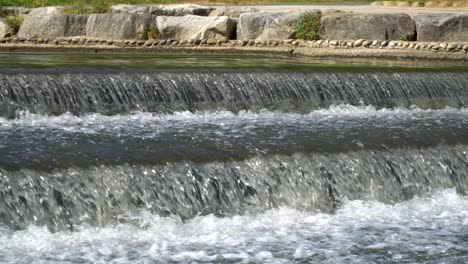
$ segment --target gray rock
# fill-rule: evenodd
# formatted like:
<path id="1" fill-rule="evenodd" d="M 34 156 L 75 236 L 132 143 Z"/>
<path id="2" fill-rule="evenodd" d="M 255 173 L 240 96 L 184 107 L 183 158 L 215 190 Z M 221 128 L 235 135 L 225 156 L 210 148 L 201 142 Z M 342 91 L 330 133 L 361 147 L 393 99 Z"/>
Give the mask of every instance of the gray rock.
<path id="1" fill-rule="evenodd" d="M 88 19 L 88 15 L 82 15 L 62 14 L 53 13 L 45 15 L 35 15 L 29 14 L 22 23 L 18 33 L 18 37 L 31 38 L 39 38 L 37 37 L 47 38 L 64 37 L 85 35 L 86 31 L 86 24 Z"/>
<path id="2" fill-rule="evenodd" d="M 8 15 L 18 15 L 27 14 L 32 10 L 29 8 L 22 7 L 16 6 L 5 6 L 7 7 L 2 7 L 2 11 L 3 15 L 7 16 Z"/>
<path id="3" fill-rule="evenodd" d="M 62 14 L 64 7 L 62 6 L 50 6 L 46 7 L 34 8 L 30 10 L 29 15 L 34 16 L 43 15 L 41 16 L 50 15 Z"/>
<path id="4" fill-rule="evenodd" d="M 419 15 L 414 18 L 418 34 L 417 37 L 418 41 L 468 41 L 468 13 L 462 14 L 429 14 Z"/>
<path id="5" fill-rule="evenodd" d="M 260 11 L 256 8 L 252 7 L 247 7 L 227 6 L 222 6 L 224 7 L 219 7 L 213 10 L 209 15 L 210 16 L 228 16 L 232 18 L 238 18 L 241 14 L 248 13 L 256 13 Z"/>
<path id="6" fill-rule="evenodd" d="M 0 38 L 4 38 L 10 35 L 11 34 L 11 30 L 9 26 L 7 24 L 3 18 L 0 18 Z"/>
<path id="7" fill-rule="evenodd" d="M 300 13 L 286 13 L 282 12 L 278 13 L 263 13 L 249 13 L 241 14 L 237 26 L 237 39 L 253 39 L 258 40 L 281 39 L 290 39 L 295 37 L 296 27 L 299 21 Z"/>
<path id="8" fill-rule="evenodd" d="M 230 39 L 234 37 L 236 26 L 235 21 L 226 16 L 218 17 L 206 17 L 189 15 L 187 16 L 180 17 L 160 16 L 156 18 L 156 27 L 159 32 L 159 38 L 168 39 L 188 40 L 193 39 Z"/>
<path id="9" fill-rule="evenodd" d="M 320 38 L 325 39 L 359 39 L 396 40 L 403 38 L 406 40 L 414 40 L 416 36 L 416 31 L 414 22 L 407 14 L 363 14 L 341 13 L 331 15 L 323 16 L 321 20 L 321 24 L 319 32 Z"/>
<path id="10" fill-rule="evenodd" d="M 149 13 L 149 5 L 135 5 L 121 4 L 117 4 L 119 5 L 114 5 L 110 7 L 110 11 L 113 13 L 123 13 L 140 14 Z"/>
<path id="11" fill-rule="evenodd" d="M 94 14 L 90 15 L 86 26 L 86 35 L 89 37 L 112 39 L 146 39 L 148 31 L 154 17 L 148 14 L 127 14 L 124 13 L 120 14 Z"/>
<path id="12" fill-rule="evenodd" d="M 119 4 L 110 7 L 111 13 L 122 13 L 145 14 L 151 14 L 163 16 L 178 16 L 191 15 L 208 16 L 214 8 L 210 7 L 197 5 L 193 4 L 182 4 L 160 5 L 133 5 Z"/>

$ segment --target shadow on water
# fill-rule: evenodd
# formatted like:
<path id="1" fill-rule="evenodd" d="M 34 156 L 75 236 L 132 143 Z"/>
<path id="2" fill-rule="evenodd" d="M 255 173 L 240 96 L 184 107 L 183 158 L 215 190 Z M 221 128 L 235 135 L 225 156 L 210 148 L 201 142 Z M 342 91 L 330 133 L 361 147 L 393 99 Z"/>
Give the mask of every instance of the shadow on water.
<path id="1" fill-rule="evenodd" d="M 0 72 L 12 72 L 37 70 L 41 69 L 50 71 L 65 72 L 86 70 L 91 71 L 139 71 L 159 69 L 235 69 L 240 70 L 245 69 L 283 70 L 300 71 L 314 70 L 349 71 L 367 71 L 371 70 L 388 71 L 468 71 L 468 64 L 460 62 L 446 62 L 414 61 L 371 59 L 345 59 L 313 58 L 277 56 L 272 57 L 266 56 L 221 55 L 166 54 L 162 55 L 154 54 L 104 54 L 56 53 L 0 53 Z"/>

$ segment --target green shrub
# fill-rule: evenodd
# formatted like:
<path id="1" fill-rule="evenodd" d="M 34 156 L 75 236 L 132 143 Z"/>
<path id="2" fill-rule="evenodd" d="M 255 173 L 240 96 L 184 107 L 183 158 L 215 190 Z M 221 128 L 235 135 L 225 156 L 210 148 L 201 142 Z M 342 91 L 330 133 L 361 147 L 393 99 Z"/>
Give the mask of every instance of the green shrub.
<path id="1" fill-rule="evenodd" d="M 300 15 L 298 26 L 297 24 L 296 29 L 296 38 L 300 39 L 309 40 L 316 40 L 319 38 L 318 33 L 320 27 L 320 23 L 321 13 L 319 12 L 308 12 Z"/>
<path id="2" fill-rule="evenodd" d="M 11 15 L 6 17 L 5 21 L 10 28 L 11 28 L 13 36 L 14 34 L 15 36 L 17 32 L 18 32 L 23 21 L 23 17 L 18 15 Z"/>
<path id="3" fill-rule="evenodd" d="M 159 31 L 156 26 L 157 25 L 151 24 L 148 29 L 147 34 L 147 39 L 158 39 L 160 36 Z"/>

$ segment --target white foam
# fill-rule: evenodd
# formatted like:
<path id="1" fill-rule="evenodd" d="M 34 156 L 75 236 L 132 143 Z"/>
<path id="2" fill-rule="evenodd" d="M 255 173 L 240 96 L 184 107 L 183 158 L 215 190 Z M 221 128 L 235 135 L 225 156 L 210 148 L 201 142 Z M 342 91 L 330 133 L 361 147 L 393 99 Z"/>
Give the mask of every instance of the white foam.
<path id="1" fill-rule="evenodd" d="M 372 106 L 337 105 L 324 109 L 317 110 L 306 114 L 274 112 L 265 110 L 257 112 L 243 111 L 236 113 L 228 111 L 180 112 L 169 114 L 157 114 L 145 112 L 135 112 L 130 114 L 107 116 L 100 114 L 90 114 L 82 116 L 75 116 L 69 113 L 58 116 L 48 116 L 33 114 L 26 112 L 21 113 L 17 119 L 8 119 L 0 118 L 0 128 L 26 127 L 58 129 L 72 132 L 93 133 L 99 133 L 105 131 L 120 132 L 118 131 L 143 130 L 159 133 L 167 126 L 185 129 L 193 125 L 214 125 L 231 129 L 235 124 L 242 124 L 244 130 L 256 125 L 280 124 L 284 123 L 300 125 L 315 122 L 326 122 L 332 120 L 342 121 L 348 119 L 371 119 L 410 120 L 423 119 L 428 117 L 443 119 L 447 116 L 456 116 L 468 117 L 468 108 L 446 108 L 437 110 L 431 109 L 409 108 L 377 109 Z"/>
<path id="2" fill-rule="evenodd" d="M 79 261 L 101 263 L 138 263 L 171 261 L 180 262 L 215 262 L 219 261 L 248 263 L 253 262 L 289 263 L 293 260 L 303 260 L 330 263 L 365 263 L 381 261 L 416 262 L 435 260 L 463 260 L 468 251 L 468 198 L 457 194 L 452 188 L 435 192 L 431 196 L 417 198 L 392 205 L 371 201 L 350 201 L 334 214 L 327 214 L 283 208 L 274 209 L 258 214 L 219 218 L 212 215 L 197 217 L 185 223 L 174 217 L 162 217 L 145 212 L 136 216 L 126 217 L 127 223 L 104 227 L 79 227 L 78 231 L 51 233 L 46 228 L 34 226 L 22 231 L 0 230 L 0 258 L 7 262 L 28 262 L 45 263 L 74 262 Z"/>

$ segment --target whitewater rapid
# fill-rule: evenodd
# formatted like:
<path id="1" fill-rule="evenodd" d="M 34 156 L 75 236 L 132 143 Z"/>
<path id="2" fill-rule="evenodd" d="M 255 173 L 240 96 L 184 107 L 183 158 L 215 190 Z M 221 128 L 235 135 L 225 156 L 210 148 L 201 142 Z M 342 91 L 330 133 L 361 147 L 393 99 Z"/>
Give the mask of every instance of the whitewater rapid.
<path id="1" fill-rule="evenodd" d="M 293 262 L 310 263 L 462 263 L 468 259 L 468 198 L 458 195 L 454 189 L 436 190 L 421 197 L 394 204 L 386 204 L 371 200 L 360 200 L 348 201 L 334 214 L 298 210 L 286 207 L 278 208 L 259 213 L 220 218 L 213 215 L 199 216 L 184 223 L 176 217 L 163 217 L 143 211 L 137 214 L 120 216 L 120 223 L 100 227 L 80 226 L 74 232 L 64 231 L 52 233 L 44 226 L 31 226 L 23 230 L 0 229 L 0 260 L 4 262 L 25 263 L 70 263 L 81 262 L 104 263 L 164 263 L 171 262 L 194 263 L 220 263 L 289 263 Z"/>

